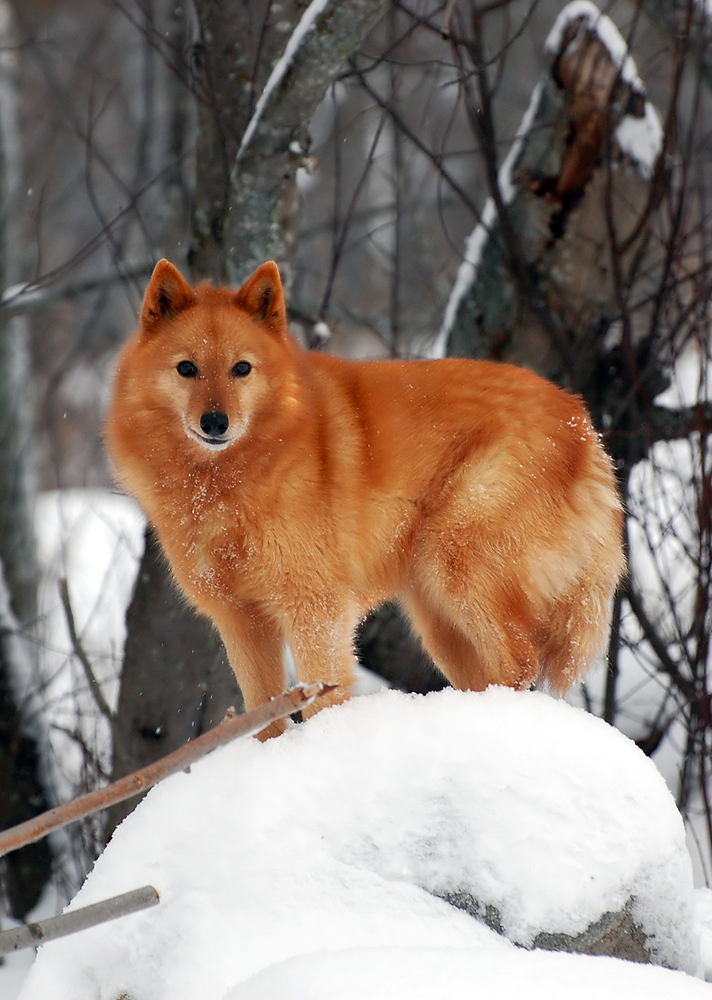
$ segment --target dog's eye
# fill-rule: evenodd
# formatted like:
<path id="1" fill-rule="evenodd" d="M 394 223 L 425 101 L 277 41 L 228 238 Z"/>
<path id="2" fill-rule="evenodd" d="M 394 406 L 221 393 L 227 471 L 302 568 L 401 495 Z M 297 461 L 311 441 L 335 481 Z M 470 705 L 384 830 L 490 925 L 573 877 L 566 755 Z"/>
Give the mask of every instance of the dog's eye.
<path id="1" fill-rule="evenodd" d="M 248 361 L 242 360 L 233 365 L 232 374 L 237 377 L 243 377 L 249 374 L 252 369 L 252 365 Z"/>
<path id="2" fill-rule="evenodd" d="M 181 376 L 188 378 L 196 376 L 198 371 L 197 367 L 194 362 L 188 360 L 184 360 L 177 363 L 176 369 Z"/>

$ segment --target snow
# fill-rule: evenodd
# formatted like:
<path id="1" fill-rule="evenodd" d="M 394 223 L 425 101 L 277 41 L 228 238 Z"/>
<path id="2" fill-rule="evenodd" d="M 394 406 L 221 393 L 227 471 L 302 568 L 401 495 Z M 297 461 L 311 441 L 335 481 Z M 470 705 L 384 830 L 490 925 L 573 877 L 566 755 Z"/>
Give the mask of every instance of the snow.
<path id="1" fill-rule="evenodd" d="M 469 994 L 475 981 L 482 997 L 621 996 L 655 998 L 712 997 L 711 988 L 686 974 L 614 960 L 522 950 L 432 893 L 462 890 L 498 909 L 510 940 L 529 946 L 539 930 L 579 933 L 604 912 L 619 910 L 634 896 L 633 916 L 650 939 L 658 960 L 695 972 L 698 960 L 693 931 L 691 868 L 680 817 L 657 769 L 627 738 L 589 714 L 538 693 L 493 688 L 483 693 L 444 691 L 423 697 L 385 691 L 330 709 L 273 741 L 240 740 L 153 789 L 117 832 L 71 906 L 81 906 L 145 884 L 153 884 L 161 894 L 160 906 L 42 947 L 20 1000 L 114 1000 L 121 995 L 148 1000 L 227 1000 L 297 998 L 402 997 L 419 1000 Z"/>
<path id="2" fill-rule="evenodd" d="M 504 955 L 493 949 L 382 948 L 356 948 L 338 952 L 309 954 L 273 966 L 229 991 L 223 1000 L 335 1000 L 440 1000 L 451 997 L 485 1000 L 594 1000 L 610 997 L 622 1000 L 708 1000 L 712 994 L 709 986 L 664 969 L 635 965 L 608 958 L 510 950 Z"/>
<path id="3" fill-rule="evenodd" d="M 702 965 L 705 970 L 712 970 L 712 891 L 708 888 L 702 888 L 695 891 L 694 900 L 696 921 L 700 932 L 700 956 Z M 712 978 L 708 973 L 707 978 Z"/>
<path id="4" fill-rule="evenodd" d="M 661 122 L 657 112 L 650 102 L 646 101 L 644 107 L 644 116 L 640 118 L 633 115 L 623 116 L 614 133 L 615 140 L 623 153 L 636 163 L 641 174 L 647 180 L 651 180 L 663 143 L 663 131 Z"/>
<path id="5" fill-rule="evenodd" d="M 143 543 L 145 517 L 131 498 L 104 490 L 75 490 L 41 493 L 36 502 L 35 523 L 41 580 L 38 598 L 40 629 L 40 676 L 36 684 L 42 692 L 45 720 L 51 741 L 46 754 L 51 783 L 62 799 L 74 795 L 86 745 L 105 768 L 110 762 L 110 739 L 108 721 L 98 717 L 86 680 L 74 656 L 58 587 L 58 578 L 66 578 L 76 628 L 109 704 L 114 707 L 118 694 L 118 682 L 125 635 L 125 612 L 130 600 Z"/>

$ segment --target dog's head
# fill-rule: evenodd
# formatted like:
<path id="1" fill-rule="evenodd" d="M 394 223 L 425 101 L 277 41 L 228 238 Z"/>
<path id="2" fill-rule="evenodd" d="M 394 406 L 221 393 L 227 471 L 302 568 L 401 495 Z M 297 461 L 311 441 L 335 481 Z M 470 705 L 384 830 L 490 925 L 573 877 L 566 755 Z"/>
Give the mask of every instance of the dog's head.
<path id="1" fill-rule="evenodd" d="M 155 267 L 143 301 L 139 327 L 120 358 L 108 430 L 109 446 L 119 424 L 134 437 L 134 448 L 140 435 L 152 441 L 152 450 L 181 435 L 197 449 L 196 458 L 228 449 L 249 434 L 266 414 L 288 410 L 297 390 L 292 359 L 297 348 L 287 330 L 283 291 L 277 266 L 272 262 L 264 263 L 238 291 L 203 284 L 193 289 L 174 266 L 163 259 Z"/>

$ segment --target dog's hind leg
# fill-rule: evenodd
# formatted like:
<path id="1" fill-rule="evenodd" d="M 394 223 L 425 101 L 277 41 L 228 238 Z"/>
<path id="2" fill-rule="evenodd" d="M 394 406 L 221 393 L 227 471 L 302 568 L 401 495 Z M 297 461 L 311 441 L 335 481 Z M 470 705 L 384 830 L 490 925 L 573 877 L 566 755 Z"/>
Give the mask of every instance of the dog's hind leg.
<path id="1" fill-rule="evenodd" d="M 422 595 L 411 590 L 400 597 L 401 603 L 409 618 L 414 631 L 420 636 L 424 646 L 438 669 L 454 686 L 461 689 L 482 690 L 487 686 L 487 674 L 476 647 L 455 623 L 439 611 Z"/>
<path id="2" fill-rule="evenodd" d="M 435 663 L 453 685 L 459 689 L 482 690 L 490 684 L 499 684 L 521 689 L 529 688 L 539 674 L 540 664 L 526 601 L 516 599 L 519 591 L 515 584 L 514 595 L 502 592 L 494 593 L 473 583 L 463 593 L 451 580 L 434 588 L 432 575 L 427 586 L 412 586 L 402 600 L 414 626 Z"/>

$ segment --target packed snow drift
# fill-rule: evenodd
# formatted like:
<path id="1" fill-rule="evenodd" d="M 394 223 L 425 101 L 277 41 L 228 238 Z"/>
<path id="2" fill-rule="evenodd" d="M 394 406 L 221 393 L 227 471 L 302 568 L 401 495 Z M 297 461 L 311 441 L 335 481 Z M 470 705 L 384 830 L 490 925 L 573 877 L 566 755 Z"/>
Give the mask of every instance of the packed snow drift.
<path id="1" fill-rule="evenodd" d="M 657 962 L 695 973 L 699 962 L 693 933 L 691 868 L 681 819 L 657 768 L 625 737 L 595 717 L 544 695 L 494 688 L 482 693 L 444 691 L 424 697 L 386 691 L 339 706 L 267 743 L 240 740 L 155 788 L 118 830 L 71 906 L 77 907 L 150 883 L 162 894 L 159 906 L 42 947 L 20 1000 L 196 1000 L 378 997 L 438 1000 L 477 983 L 479 996 L 555 997 L 615 995 L 646 998 L 710 996 L 712 988 L 682 973 L 610 959 L 522 950 L 542 931 L 578 934 L 604 913 L 621 909 L 632 899 L 632 914 Z M 499 912 L 505 938 L 434 894 L 463 891 Z"/>

